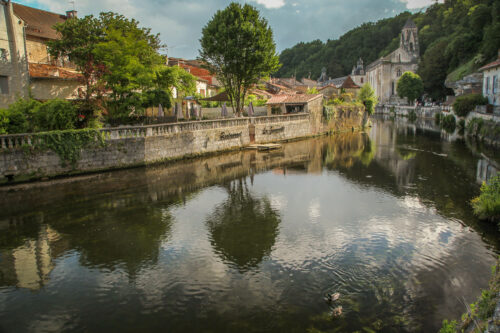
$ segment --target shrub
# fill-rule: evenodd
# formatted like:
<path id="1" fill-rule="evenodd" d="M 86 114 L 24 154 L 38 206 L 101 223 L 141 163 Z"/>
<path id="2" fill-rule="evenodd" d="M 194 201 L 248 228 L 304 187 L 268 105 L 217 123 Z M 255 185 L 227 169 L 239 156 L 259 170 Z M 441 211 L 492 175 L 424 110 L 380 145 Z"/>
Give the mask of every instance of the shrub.
<path id="1" fill-rule="evenodd" d="M 470 111 L 474 110 L 477 105 L 484 105 L 488 103 L 488 100 L 480 94 L 468 94 L 470 95 L 465 95 L 457 97 L 457 98 L 453 104 L 454 113 L 461 117 L 466 117 Z"/>
<path id="2" fill-rule="evenodd" d="M 365 107 L 366 111 L 369 115 L 373 114 L 375 108 L 378 102 L 378 98 L 377 98 L 373 89 L 369 83 L 367 81 L 360 90 L 358 95 L 358 99 Z"/>
<path id="3" fill-rule="evenodd" d="M 484 122 L 485 121 L 481 118 L 474 118 L 467 123 L 466 128 L 468 134 L 474 136 L 480 135 L 479 134 L 480 132 Z"/>
<path id="4" fill-rule="evenodd" d="M 439 112 L 435 114 L 435 122 L 437 125 L 441 125 L 440 124 L 444 116 L 441 112 Z"/>
<path id="5" fill-rule="evenodd" d="M 32 124 L 32 120 L 36 107 L 40 105 L 40 102 L 30 99 L 18 99 L 15 103 L 11 104 L 8 108 L 0 111 L 0 133 L 7 134 L 24 133 L 29 132 L 33 130 Z"/>
<path id="6" fill-rule="evenodd" d="M 417 115 L 415 111 L 413 110 L 411 110 L 408 115 L 408 119 L 412 122 L 416 120 L 417 119 Z"/>
<path id="7" fill-rule="evenodd" d="M 458 324 L 456 321 L 452 321 L 448 322 L 448 320 L 444 320 L 442 324 L 442 328 L 440 329 L 438 333 L 455 333 L 457 330 Z"/>
<path id="8" fill-rule="evenodd" d="M 443 117 L 441 122 L 442 124 L 441 126 L 448 132 L 454 132 L 456 127 L 456 120 L 454 116 L 455 115 L 448 115 Z"/>
<path id="9" fill-rule="evenodd" d="M 491 179 L 489 184 L 483 183 L 481 187 L 481 191 L 480 195 L 472 200 L 471 203 L 475 214 L 481 219 L 498 220 L 500 219 L 500 173 L 497 173 L 497 175 Z"/>
<path id="10" fill-rule="evenodd" d="M 39 105 L 35 110 L 34 118 L 37 131 L 46 131 L 59 130 L 74 129 L 77 121 L 77 111 L 75 106 L 71 102 L 58 99 L 54 99 Z"/>

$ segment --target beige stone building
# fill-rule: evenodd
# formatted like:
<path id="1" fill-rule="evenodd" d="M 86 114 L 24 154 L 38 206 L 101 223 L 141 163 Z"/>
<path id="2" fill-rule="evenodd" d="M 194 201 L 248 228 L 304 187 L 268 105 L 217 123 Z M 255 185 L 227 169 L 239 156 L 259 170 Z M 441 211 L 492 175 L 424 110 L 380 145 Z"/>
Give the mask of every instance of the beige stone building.
<path id="1" fill-rule="evenodd" d="M 409 18 L 402 30 L 399 48 L 388 55 L 379 59 L 367 66 L 366 71 L 367 80 L 374 89 L 377 96 L 381 104 L 396 103 L 400 103 L 405 102 L 397 96 L 397 82 L 403 73 L 407 71 L 416 72 L 418 67 L 419 51 L 418 28 L 412 20 Z"/>
<path id="2" fill-rule="evenodd" d="M 79 99 L 83 88 L 80 83 L 80 75 L 69 61 L 52 59 L 49 54 L 46 42 L 58 38 L 57 32 L 52 28 L 56 24 L 61 23 L 72 17 L 76 17 L 76 11 L 69 11 L 64 15 L 49 12 L 6 1 L 0 1 L 0 55 L 1 59 L 0 68 L 0 107 L 4 108 L 18 99 L 30 95 L 37 100 L 44 100 L 56 98 L 69 99 Z"/>

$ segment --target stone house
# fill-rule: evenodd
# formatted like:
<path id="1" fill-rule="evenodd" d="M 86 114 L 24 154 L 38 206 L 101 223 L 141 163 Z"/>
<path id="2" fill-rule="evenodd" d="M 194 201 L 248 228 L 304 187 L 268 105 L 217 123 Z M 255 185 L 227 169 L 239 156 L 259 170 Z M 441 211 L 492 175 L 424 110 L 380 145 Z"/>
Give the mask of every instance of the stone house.
<path id="1" fill-rule="evenodd" d="M 409 18 L 402 30 L 400 38 L 400 47 L 388 55 L 379 59 L 367 66 L 366 71 L 366 81 L 370 83 L 374 90 L 381 104 L 394 103 L 401 103 L 402 101 L 397 95 L 396 89 L 397 82 L 404 72 L 409 71 L 414 72 L 418 69 L 419 50 L 418 28 L 412 20 Z"/>
<path id="2" fill-rule="evenodd" d="M 319 92 L 323 94 L 326 98 L 330 98 L 340 96 L 342 92 L 352 94 L 353 97 L 356 97 L 359 91 L 360 87 L 354 81 L 351 76 L 347 76 L 344 80 L 340 81 L 339 79 L 338 83 L 342 82 L 338 87 L 334 84 L 330 84 L 326 86 L 319 88 Z"/>
<path id="3" fill-rule="evenodd" d="M 79 82 L 80 75 L 76 71 L 73 65 L 67 61 L 51 59 L 45 42 L 58 38 L 57 33 L 53 28 L 55 24 L 63 22 L 69 18 L 76 17 L 76 11 L 69 11 L 64 15 L 53 13 L 6 1 L 0 1 L 0 33 L 2 37 L 0 43 L 0 55 L 2 59 L 0 66 L 0 107 L 6 107 L 21 97 L 27 97 L 29 90 L 33 98 L 43 100 L 55 98 L 70 99 L 78 99 L 83 88 Z"/>
<path id="4" fill-rule="evenodd" d="M 488 98 L 488 102 L 496 107 L 500 106 L 500 86 L 499 82 L 500 78 L 500 51 L 499 49 L 498 59 L 480 68 L 479 71 L 483 73 L 483 79 L 482 92 L 484 97 Z"/>
<path id="5" fill-rule="evenodd" d="M 326 70 L 325 66 L 322 70 L 322 72 L 317 82 L 320 87 L 334 86 L 338 88 L 342 86 L 345 80 L 346 81 L 349 76 L 356 86 L 360 87 L 366 83 L 366 75 L 362 59 L 360 58 L 355 67 L 354 65 L 350 75 L 336 78 L 332 79 L 333 78 L 327 78 Z"/>
<path id="6" fill-rule="evenodd" d="M 314 110 L 322 110 L 323 98 L 323 94 L 301 94 L 289 95 L 284 94 L 280 95 L 276 95 L 272 97 L 268 100 L 266 104 L 268 109 L 268 115 L 288 114 L 295 113 L 310 113 Z"/>

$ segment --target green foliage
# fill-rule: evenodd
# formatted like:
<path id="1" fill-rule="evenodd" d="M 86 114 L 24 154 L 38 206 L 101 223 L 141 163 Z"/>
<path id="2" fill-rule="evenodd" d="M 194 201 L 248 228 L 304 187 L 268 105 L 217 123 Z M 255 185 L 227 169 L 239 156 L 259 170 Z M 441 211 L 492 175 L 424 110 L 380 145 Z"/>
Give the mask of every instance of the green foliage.
<path id="1" fill-rule="evenodd" d="M 458 324 L 455 320 L 448 322 L 448 320 L 443 320 L 442 327 L 438 332 L 439 333 L 453 333 L 457 332 Z"/>
<path id="2" fill-rule="evenodd" d="M 307 89 L 307 92 L 305 93 L 310 94 L 319 94 L 319 92 L 317 88 L 315 87 Z"/>
<path id="3" fill-rule="evenodd" d="M 250 94 L 249 96 L 248 94 L 245 100 L 245 105 L 248 106 L 251 101 L 254 107 L 258 106 L 262 106 L 266 105 L 267 100 L 265 99 L 258 98 L 256 95 Z"/>
<path id="4" fill-rule="evenodd" d="M 223 10 L 219 10 L 205 26 L 202 31 L 200 57 L 207 65 L 208 69 L 215 73 L 223 85 L 237 113 L 241 113 L 246 94 L 251 85 L 257 84 L 260 78 L 267 76 L 279 69 L 279 59 L 276 53 L 272 31 L 265 19 L 260 16 L 258 10 L 249 4 L 242 5 L 237 3 L 232 3 Z"/>
<path id="5" fill-rule="evenodd" d="M 440 125 L 442 120 L 444 116 L 443 113 L 439 112 L 437 113 L 436 113 L 434 117 L 436 125 Z"/>
<path id="6" fill-rule="evenodd" d="M 482 184 L 480 196 L 473 199 L 471 202 L 474 212 L 479 218 L 500 221 L 500 173 L 496 173 L 498 174 L 490 180 L 489 184 L 485 183 Z"/>
<path id="7" fill-rule="evenodd" d="M 365 107 L 366 111 L 369 115 L 373 114 L 375 108 L 378 102 L 378 100 L 373 89 L 369 83 L 367 82 L 361 88 L 357 98 Z"/>
<path id="8" fill-rule="evenodd" d="M 457 97 L 453 104 L 454 113 L 461 117 L 466 117 L 471 110 L 472 112 L 477 105 L 484 105 L 488 103 L 488 100 L 480 94 L 468 94 L 470 95 L 465 95 Z"/>
<path id="9" fill-rule="evenodd" d="M 280 77 L 289 77 L 295 75 L 300 79 L 311 74 L 315 77 L 319 77 L 322 68 L 326 66 L 328 76 L 337 77 L 348 75 L 360 57 L 368 64 L 396 49 L 399 45 L 401 29 L 410 16 L 418 27 L 421 57 L 418 72 L 424 83 L 424 92 L 436 100 L 441 100 L 447 95 L 452 93 L 444 84 L 448 74 L 474 59 L 472 63 L 461 69 L 458 79 L 468 74 L 497 57 L 497 52 L 500 47 L 500 2 L 490 0 L 451 0 L 433 4 L 423 12 L 413 13 L 405 12 L 392 18 L 384 19 L 374 23 L 366 23 L 349 31 L 336 40 L 329 40 L 325 43 L 318 40 L 307 43 L 302 42 L 280 53 L 280 61 L 283 65 L 276 75 Z"/>
<path id="10" fill-rule="evenodd" d="M 441 127 L 447 131 L 447 132 L 452 133 L 455 131 L 456 125 L 456 121 L 455 116 L 450 114 L 443 117 L 441 121 Z"/>
<path id="11" fill-rule="evenodd" d="M 35 129 L 38 131 L 48 131 L 59 130 L 74 129 L 77 118 L 77 111 L 75 106 L 70 102 L 65 100 L 56 99 L 50 100 L 42 104 L 38 105 L 34 111 L 34 119 Z"/>
<path id="12" fill-rule="evenodd" d="M 10 105 L 7 109 L 0 110 L 0 133 L 6 134 L 10 134 L 31 132 L 33 129 L 33 118 L 35 111 L 40 104 L 41 103 L 32 99 L 19 99 L 14 103 Z"/>
<path id="13" fill-rule="evenodd" d="M 334 105 L 324 105 L 323 108 L 323 116 L 327 122 L 328 122 L 335 117 L 337 110 Z M 336 103 L 335 105 L 337 105 Z"/>
<path id="14" fill-rule="evenodd" d="M 277 73 L 277 77 L 289 77 L 295 75 L 298 79 L 310 76 L 309 75 L 316 78 L 320 76 L 323 66 L 327 69 L 328 76 L 335 77 L 343 76 L 349 74 L 359 58 L 361 57 L 366 65 L 374 61 L 382 55 L 386 55 L 396 49 L 399 45 L 399 35 L 404 24 L 411 15 L 409 12 L 405 12 L 393 18 L 385 19 L 379 21 L 375 23 L 365 23 L 358 27 L 349 31 L 339 38 L 335 40 L 331 39 L 324 43 L 318 40 L 307 43 L 302 42 L 288 49 L 285 49 L 280 55 L 280 61 L 283 65 Z"/>
<path id="15" fill-rule="evenodd" d="M 411 110 L 408 115 L 408 119 L 413 122 L 414 121 L 417 119 L 417 115 L 415 111 L 413 110 Z"/>
<path id="16" fill-rule="evenodd" d="M 479 135 L 484 124 L 484 120 L 481 118 L 473 118 L 467 123 L 466 128 L 468 134 L 472 136 L 477 136 Z"/>
<path id="17" fill-rule="evenodd" d="M 100 131 L 93 129 L 82 129 L 78 130 L 73 130 L 55 131 L 38 133 L 32 136 L 33 148 L 35 150 L 53 150 L 59 157 L 63 166 L 69 163 L 74 166 L 80 157 L 81 149 L 93 146 L 100 146 L 104 145 L 104 137 Z"/>
<path id="18" fill-rule="evenodd" d="M 397 83 L 397 92 L 400 97 L 404 98 L 406 97 L 411 104 L 422 95 L 424 89 L 422 80 L 419 75 L 408 71 L 403 74 L 400 78 Z"/>

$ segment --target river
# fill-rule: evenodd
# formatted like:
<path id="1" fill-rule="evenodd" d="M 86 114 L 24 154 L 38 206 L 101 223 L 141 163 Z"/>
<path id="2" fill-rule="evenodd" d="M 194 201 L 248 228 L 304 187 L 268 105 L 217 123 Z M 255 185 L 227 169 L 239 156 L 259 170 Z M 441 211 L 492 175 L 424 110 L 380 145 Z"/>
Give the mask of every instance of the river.
<path id="1" fill-rule="evenodd" d="M 240 151 L 164 165 L 110 172 L 0 188 L 0 332 L 50 332 L 69 331 L 92 332 L 145 332 L 149 331 L 184 332 L 437 332 L 444 318 L 456 318 L 466 310 L 462 302 L 472 303 L 486 285 L 500 248 L 500 235 L 496 227 L 475 219 L 468 202 L 479 193 L 480 183 L 496 173 L 498 162 L 472 144 L 457 140 L 435 130 L 431 124 L 412 124 L 401 121 L 374 119 L 372 128 L 365 133 L 349 133 L 286 143 L 281 150 L 268 152 Z M 341 296 L 335 304 L 326 304 L 324 294 L 337 291 Z M 342 314 L 333 318 L 332 309 L 342 306 Z"/>

